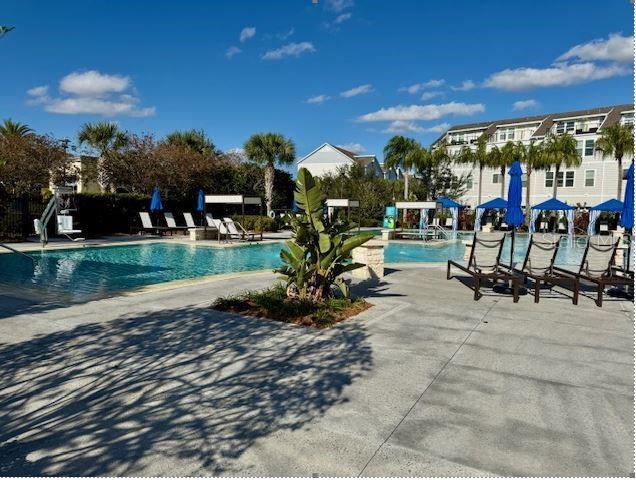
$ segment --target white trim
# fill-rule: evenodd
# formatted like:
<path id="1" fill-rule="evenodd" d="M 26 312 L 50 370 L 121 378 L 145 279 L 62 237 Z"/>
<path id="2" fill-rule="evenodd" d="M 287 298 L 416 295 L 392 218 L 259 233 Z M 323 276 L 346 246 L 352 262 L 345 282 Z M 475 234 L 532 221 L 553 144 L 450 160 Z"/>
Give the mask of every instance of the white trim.
<path id="1" fill-rule="evenodd" d="M 397 209 L 436 209 L 437 205 L 437 202 L 413 201 L 402 201 L 394 203 Z"/>
<path id="2" fill-rule="evenodd" d="M 359 207 L 359 200 L 353 200 L 345 198 L 340 199 L 327 199 L 325 204 L 329 207 L 343 207 L 354 208 Z"/>
<path id="3" fill-rule="evenodd" d="M 260 197 L 252 197 L 241 195 L 205 195 L 205 204 L 234 204 L 257 205 L 261 205 L 262 202 Z"/>

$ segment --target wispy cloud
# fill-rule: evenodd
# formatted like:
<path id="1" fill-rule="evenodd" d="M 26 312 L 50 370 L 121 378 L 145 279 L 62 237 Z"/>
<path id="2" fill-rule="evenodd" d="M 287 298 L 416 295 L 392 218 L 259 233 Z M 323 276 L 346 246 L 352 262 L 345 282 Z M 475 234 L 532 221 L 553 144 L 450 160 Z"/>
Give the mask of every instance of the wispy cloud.
<path id="1" fill-rule="evenodd" d="M 480 103 L 474 104 L 468 104 L 460 102 L 450 102 L 443 104 L 415 105 L 399 105 L 385 108 L 359 116 L 357 120 L 363 122 L 390 121 L 402 120 L 403 121 L 426 120 L 435 120 L 448 115 L 454 115 L 456 116 L 463 115 L 467 116 L 486 111 L 484 105 Z"/>
<path id="2" fill-rule="evenodd" d="M 290 43 L 274 50 L 270 50 L 263 54 L 262 59 L 267 60 L 279 60 L 288 57 L 298 57 L 302 54 L 315 52 L 315 49 L 312 43 L 308 42 L 301 42 L 299 43 Z"/>
<path id="3" fill-rule="evenodd" d="M 352 14 L 349 12 L 338 15 L 335 19 L 334 18 L 333 24 L 338 25 L 348 20 L 352 17 Z"/>
<path id="4" fill-rule="evenodd" d="M 329 10 L 338 13 L 349 8 L 353 7 L 354 3 L 354 0 L 325 0 L 325 7 Z"/>
<path id="5" fill-rule="evenodd" d="M 542 87 L 565 86 L 589 82 L 621 75 L 628 75 L 632 70 L 626 66 L 615 64 L 603 66 L 588 62 L 584 63 L 570 64 L 560 63 L 547 68 L 531 68 L 525 67 L 513 69 L 507 69 L 490 75 L 484 82 L 484 86 L 494 88 L 511 91 L 519 91 Z"/>
<path id="6" fill-rule="evenodd" d="M 400 92 L 406 92 L 412 94 L 416 94 L 419 92 L 428 88 L 437 88 L 441 86 L 445 83 L 445 79 L 433 79 L 426 82 L 412 84 L 410 86 L 398 88 Z"/>
<path id="7" fill-rule="evenodd" d="M 446 95 L 441 91 L 431 91 L 429 92 L 425 92 L 419 97 L 423 100 L 428 100 L 437 97 Z"/>
<path id="8" fill-rule="evenodd" d="M 344 98 L 348 98 L 369 93 L 374 91 L 373 85 L 369 84 L 364 84 L 347 90 L 340 93 L 340 96 Z"/>
<path id="9" fill-rule="evenodd" d="M 471 80 L 464 80 L 460 86 L 452 86 L 451 89 L 455 91 L 468 91 L 474 89 L 476 86 L 475 82 Z"/>
<path id="10" fill-rule="evenodd" d="M 424 127 L 419 125 L 414 122 L 410 121 L 397 120 L 390 123 L 388 127 L 382 133 L 440 133 L 444 132 L 450 128 L 450 123 L 443 123 L 429 127 Z"/>
<path id="11" fill-rule="evenodd" d="M 571 48 L 566 52 L 557 58 L 557 62 L 571 59 L 576 59 L 582 61 L 597 61 L 595 60 L 632 63 L 634 56 L 634 36 L 623 36 L 617 32 L 609 35 L 607 39 L 595 39 L 589 42 L 577 45 Z"/>
<path id="12" fill-rule="evenodd" d="M 256 32 L 256 28 L 254 27 L 246 27 L 241 30 L 239 37 L 240 42 L 244 42 L 250 39 L 255 36 Z"/>
<path id="13" fill-rule="evenodd" d="M 278 38 L 281 40 L 285 40 L 291 36 L 295 33 L 295 28 L 291 27 L 288 31 L 281 33 L 277 34 L 277 38 Z"/>
<path id="14" fill-rule="evenodd" d="M 330 99 L 331 97 L 327 95 L 323 94 L 315 96 L 312 96 L 305 100 L 305 103 L 312 104 L 321 104 Z"/>
<path id="15" fill-rule="evenodd" d="M 341 144 L 337 145 L 339 147 L 349 151 L 353 153 L 358 154 L 359 154 L 364 152 L 368 150 L 361 144 L 359 143 L 349 143 L 345 144 Z"/>
<path id="16" fill-rule="evenodd" d="M 538 106 L 538 102 L 536 100 L 532 99 L 527 99 L 529 100 L 523 100 L 515 101 L 513 104 L 513 109 L 517 111 L 518 111 L 535 108 Z"/>
<path id="17" fill-rule="evenodd" d="M 239 47 L 233 46 L 232 46 L 228 48 L 225 54 L 227 58 L 231 58 L 236 55 L 242 52 L 242 51 Z"/>
<path id="18" fill-rule="evenodd" d="M 94 114 L 108 117 L 117 116 L 148 117 L 155 114 L 156 107 L 139 107 L 139 97 L 127 92 L 135 90 L 129 76 L 103 74 L 94 70 L 83 72 L 74 72 L 63 77 L 59 83 L 60 96 L 56 97 L 48 96 L 49 88 L 45 85 L 32 88 L 26 91 L 30 98 L 27 103 L 31 105 L 43 105 L 45 110 L 52 113 L 67 114 Z"/>

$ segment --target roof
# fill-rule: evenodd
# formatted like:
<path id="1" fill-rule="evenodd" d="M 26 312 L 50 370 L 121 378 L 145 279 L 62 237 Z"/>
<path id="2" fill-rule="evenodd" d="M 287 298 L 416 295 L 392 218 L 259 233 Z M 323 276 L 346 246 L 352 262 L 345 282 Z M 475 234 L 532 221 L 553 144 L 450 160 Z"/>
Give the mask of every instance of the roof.
<path id="1" fill-rule="evenodd" d="M 561 201 L 556 198 L 552 198 L 530 208 L 533 210 L 573 210 L 575 207 L 570 206 L 566 203 Z"/>
<path id="2" fill-rule="evenodd" d="M 452 126 L 433 143 L 438 143 L 447 133 L 456 131 L 467 130 L 485 130 L 488 135 L 493 134 L 498 125 L 534 122 L 541 121 L 540 125 L 533 135 L 533 137 L 540 137 L 545 135 L 553 124 L 555 119 L 560 118 L 574 117 L 594 115 L 608 115 L 601 126 L 601 128 L 617 123 L 620 119 L 621 112 L 634 110 L 634 104 L 621 104 L 612 106 L 598 107 L 589 109 L 530 116 L 487 121 L 483 122 L 457 125 Z"/>
<path id="3" fill-rule="evenodd" d="M 352 152 L 347 150 L 340 147 L 329 144 L 330 145 L 337 150 L 349 157 L 353 160 L 355 160 L 357 155 Z"/>
<path id="4" fill-rule="evenodd" d="M 619 200 L 615 199 L 611 199 L 589 208 L 591 210 L 606 211 L 617 212 L 621 212 L 623 209 L 623 203 Z"/>
<path id="5" fill-rule="evenodd" d="M 447 197 L 441 197 L 437 198 L 436 203 L 440 203 L 441 204 L 443 208 L 464 208 L 464 206 L 453 200 Z"/>
<path id="6" fill-rule="evenodd" d="M 376 159 L 375 155 L 371 154 L 358 155 L 350 151 L 332 144 L 325 142 L 317 148 L 312 151 L 308 154 L 297 160 L 296 163 L 300 163 L 324 147 L 329 146 L 354 161 L 364 159 Z"/>
<path id="7" fill-rule="evenodd" d="M 493 209 L 503 209 L 507 208 L 507 201 L 500 197 L 496 197 L 496 198 L 490 200 L 477 206 L 476 208 Z"/>

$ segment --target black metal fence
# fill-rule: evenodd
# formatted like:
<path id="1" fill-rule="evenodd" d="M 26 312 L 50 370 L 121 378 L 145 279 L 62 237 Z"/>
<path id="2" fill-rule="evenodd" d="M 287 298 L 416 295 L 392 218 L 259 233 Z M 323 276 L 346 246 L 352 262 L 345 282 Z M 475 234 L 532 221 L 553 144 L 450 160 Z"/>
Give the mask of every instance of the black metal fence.
<path id="1" fill-rule="evenodd" d="M 0 240 L 19 241 L 24 239 L 29 235 L 34 233 L 34 225 L 33 220 L 40 217 L 44 209 L 45 205 L 43 199 L 40 195 L 24 195 L 17 197 L 7 196 L 0 194 Z"/>

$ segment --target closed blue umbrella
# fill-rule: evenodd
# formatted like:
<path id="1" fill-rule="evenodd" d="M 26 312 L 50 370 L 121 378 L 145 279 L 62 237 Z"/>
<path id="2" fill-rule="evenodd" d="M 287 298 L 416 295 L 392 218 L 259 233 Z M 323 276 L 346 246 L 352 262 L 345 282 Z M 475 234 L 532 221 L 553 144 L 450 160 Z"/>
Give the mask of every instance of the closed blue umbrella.
<path id="1" fill-rule="evenodd" d="M 624 201 L 619 223 L 622 227 L 631 232 L 634 226 L 634 164 L 632 161 L 627 174 L 627 185 L 626 185 Z"/>
<path id="2" fill-rule="evenodd" d="M 515 229 L 524 223 L 524 215 L 521 208 L 522 192 L 522 182 L 521 178 L 523 173 L 519 161 L 514 161 L 508 173 L 510 177 L 508 192 L 506 213 L 505 214 L 505 221 L 512 229 L 510 259 L 510 268 L 513 268 Z"/>
<path id="3" fill-rule="evenodd" d="M 202 212 L 205 210 L 205 199 L 204 194 L 202 189 L 201 188 L 198 192 L 197 203 L 197 211 Z"/>
<path id="4" fill-rule="evenodd" d="M 155 186 L 153 190 L 151 199 L 150 208 L 151 211 L 163 211 L 163 207 L 161 199 L 160 191 L 158 186 Z"/>

